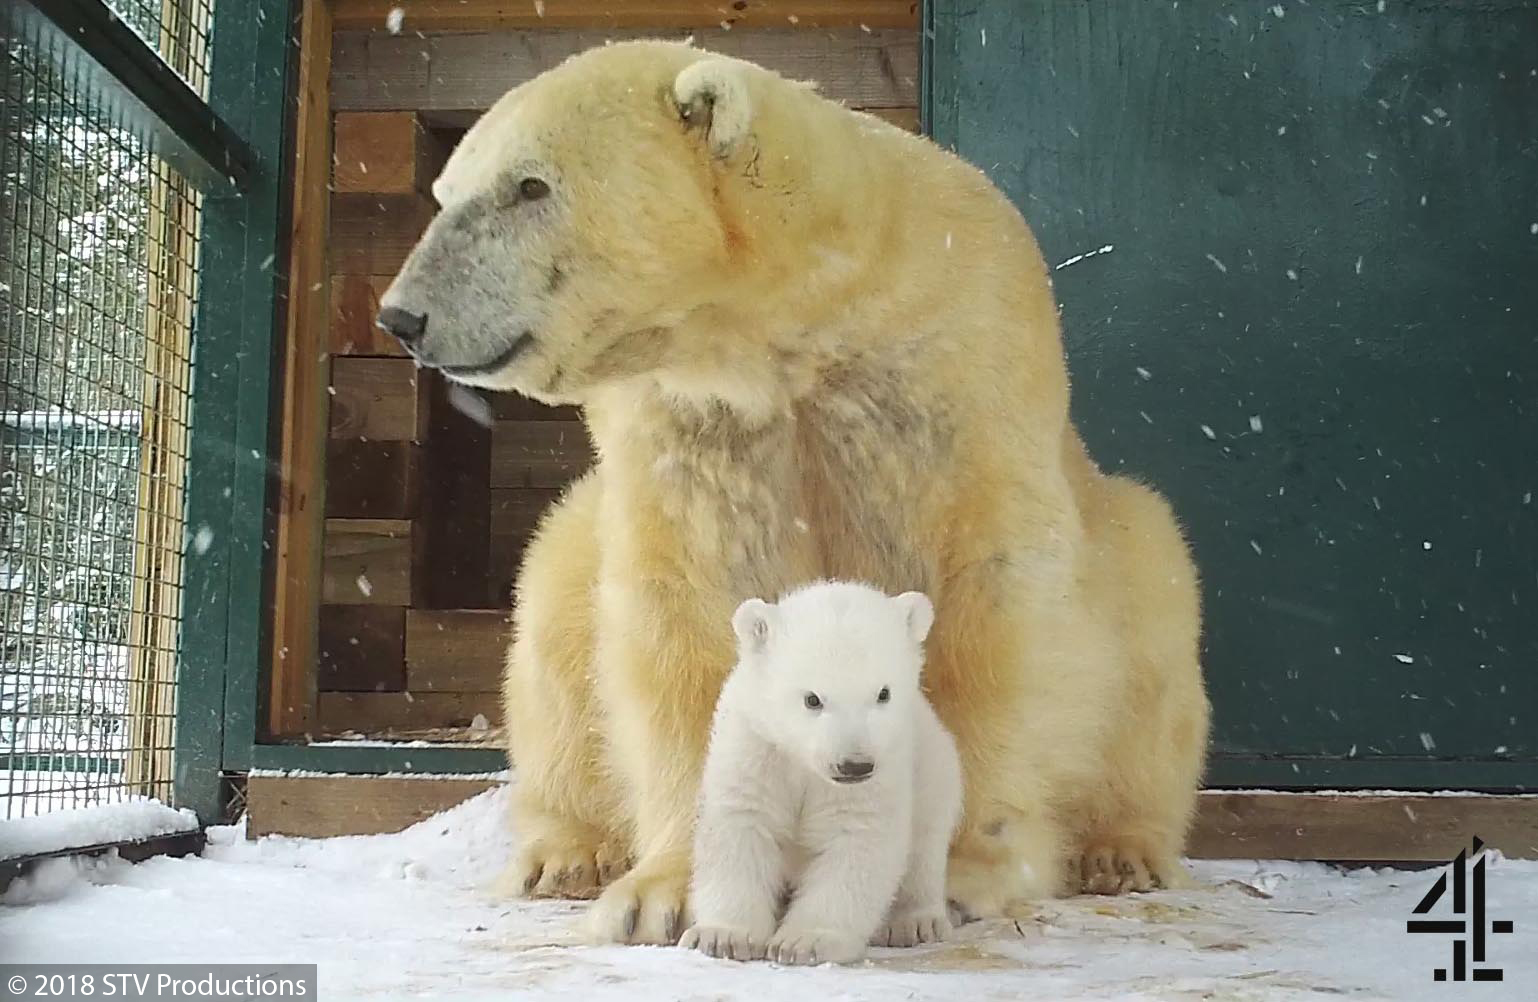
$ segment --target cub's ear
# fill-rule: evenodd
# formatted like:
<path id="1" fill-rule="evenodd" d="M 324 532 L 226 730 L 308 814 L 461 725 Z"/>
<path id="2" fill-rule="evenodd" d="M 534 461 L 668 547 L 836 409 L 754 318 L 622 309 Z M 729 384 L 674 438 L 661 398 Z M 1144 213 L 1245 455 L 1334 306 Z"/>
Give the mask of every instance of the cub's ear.
<path id="1" fill-rule="evenodd" d="M 916 643 L 921 643 L 926 639 L 933 624 L 934 616 L 933 606 L 929 598 L 921 592 L 906 592 L 893 599 L 903 614 L 909 637 Z"/>
<path id="2" fill-rule="evenodd" d="M 743 602 L 734 613 L 732 624 L 742 651 L 758 654 L 766 650 L 779 611 L 775 606 L 758 598 L 752 598 Z"/>
<path id="3" fill-rule="evenodd" d="M 674 80 L 673 97 L 679 115 L 686 127 L 703 129 L 712 155 L 722 159 L 731 158 L 749 134 L 753 112 L 752 102 L 745 76 L 746 68 L 735 61 L 719 58 L 707 58 L 689 65 Z"/>

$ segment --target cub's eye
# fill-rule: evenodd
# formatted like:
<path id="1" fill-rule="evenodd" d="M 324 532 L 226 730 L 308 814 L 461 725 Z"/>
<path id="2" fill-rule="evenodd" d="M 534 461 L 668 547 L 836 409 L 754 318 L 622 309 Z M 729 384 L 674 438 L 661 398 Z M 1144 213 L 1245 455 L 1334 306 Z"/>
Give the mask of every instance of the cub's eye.
<path id="1" fill-rule="evenodd" d="M 804 704 L 810 710 L 818 710 L 822 708 L 823 704 L 820 698 L 816 693 L 809 692 L 804 695 Z"/>
<path id="2" fill-rule="evenodd" d="M 881 704 L 889 703 L 890 697 L 890 688 L 884 686 L 878 693 L 877 698 L 877 702 Z"/>
<path id="3" fill-rule="evenodd" d="M 550 194 L 550 187 L 544 180 L 534 177 L 529 177 L 522 180 L 519 187 L 520 195 L 524 200 L 533 201 L 541 199 Z"/>

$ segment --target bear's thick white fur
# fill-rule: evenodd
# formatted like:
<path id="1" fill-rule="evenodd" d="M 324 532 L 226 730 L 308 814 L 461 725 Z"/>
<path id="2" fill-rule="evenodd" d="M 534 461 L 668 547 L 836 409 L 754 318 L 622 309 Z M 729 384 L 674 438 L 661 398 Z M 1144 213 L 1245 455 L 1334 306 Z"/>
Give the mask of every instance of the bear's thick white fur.
<path id="1" fill-rule="evenodd" d="M 961 771 L 955 745 L 921 691 L 922 644 L 934 618 L 930 601 L 918 592 L 892 597 L 857 583 L 821 582 L 798 589 L 774 604 L 750 598 L 733 617 L 739 650 L 737 666 L 725 684 L 716 710 L 702 783 L 690 899 L 694 923 L 680 944 L 715 956 L 746 960 L 767 956 L 782 963 L 847 963 L 863 957 L 868 942 L 900 947 L 944 939 L 950 932 L 945 895 L 946 854 L 961 810 Z"/>
<path id="2" fill-rule="evenodd" d="M 924 139 L 838 105 L 765 69 L 677 44 L 644 41 L 591 49 L 509 93 L 469 131 L 434 186 L 442 208 L 381 303 L 431 319 L 414 353 L 463 382 L 581 404 L 599 462 L 552 510 L 524 554 L 504 689 L 521 845 L 506 874 L 515 893 L 599 897 L 590 916 L 603 939 L 676 943 L 686 912 L 695 809 L 712 714 L 735 655 L 730 616 L 751 595 L 778 595 L 818 578 L 868 581 L 889 594 L 924 591 L 937 611 L 926 649 L 925 692 L 957 743 L 964 774 L 964 818 L 950 854 L 947 894 L 961 913 L 991 917 L 1033 897 L 1063 892 L 1143 890 L 1174 881 L 1207 745 L 1208 713 L 1198 658 L 1200 619 L 1195 569 L 1170 508 L 1154 491 L 1095 467 L 1068 418 L 1069 386 L 1049 272 L 1018 211 L 982 173 Z"/>

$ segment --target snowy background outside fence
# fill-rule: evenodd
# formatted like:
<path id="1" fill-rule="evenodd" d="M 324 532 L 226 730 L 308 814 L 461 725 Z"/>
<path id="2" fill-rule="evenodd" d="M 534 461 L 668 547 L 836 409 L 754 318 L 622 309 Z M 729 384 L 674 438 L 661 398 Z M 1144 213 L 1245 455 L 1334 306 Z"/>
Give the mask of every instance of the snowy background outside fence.
<path id="1" fill-rule="evenodd" d="M 143 793 L 168 797 L 174 680 L 165 667 L 175 661 L 182 541 L 181 496 L 185 470 L 198 201 L 194 192 L 124 128 L 77 72 L 58 71 L 53 41 L 19 27 L 6 33 L 0 76 L 0 188 L 0 314 L 5 320 L 0 352 L 0 820 Z M 197 87 L 206 71 L 208 7 L 128 0 L 117 5 L 127 22 Z"/>

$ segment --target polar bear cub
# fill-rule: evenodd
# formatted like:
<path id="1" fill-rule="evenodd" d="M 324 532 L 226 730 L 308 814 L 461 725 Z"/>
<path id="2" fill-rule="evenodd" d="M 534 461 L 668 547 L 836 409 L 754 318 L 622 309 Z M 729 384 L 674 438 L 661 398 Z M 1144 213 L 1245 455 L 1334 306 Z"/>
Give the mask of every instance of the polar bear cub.
<path id="1" fill-rule="evenodd" d="M 924 644 L 935 615 L 928 597 L 915 591 L 893 597 L 861 584 L 818 582 L 793 592 L 775 604 L 751 598 L 737 609 L 732 622 L 738 641 L 738 664 L 724 685 L 715 714 L 701 789 L 690 899 L 694 922 L 679 944 L 715 956 L 746 960 L 765 957 L 786 964 L 846 963 L 861 959 L 868 944 L 902 946 L 941 940 L 951 932 L 944 891 L 948 848 L 961 814 L 961 772 L 955 744 L 919 688 Z"/>

